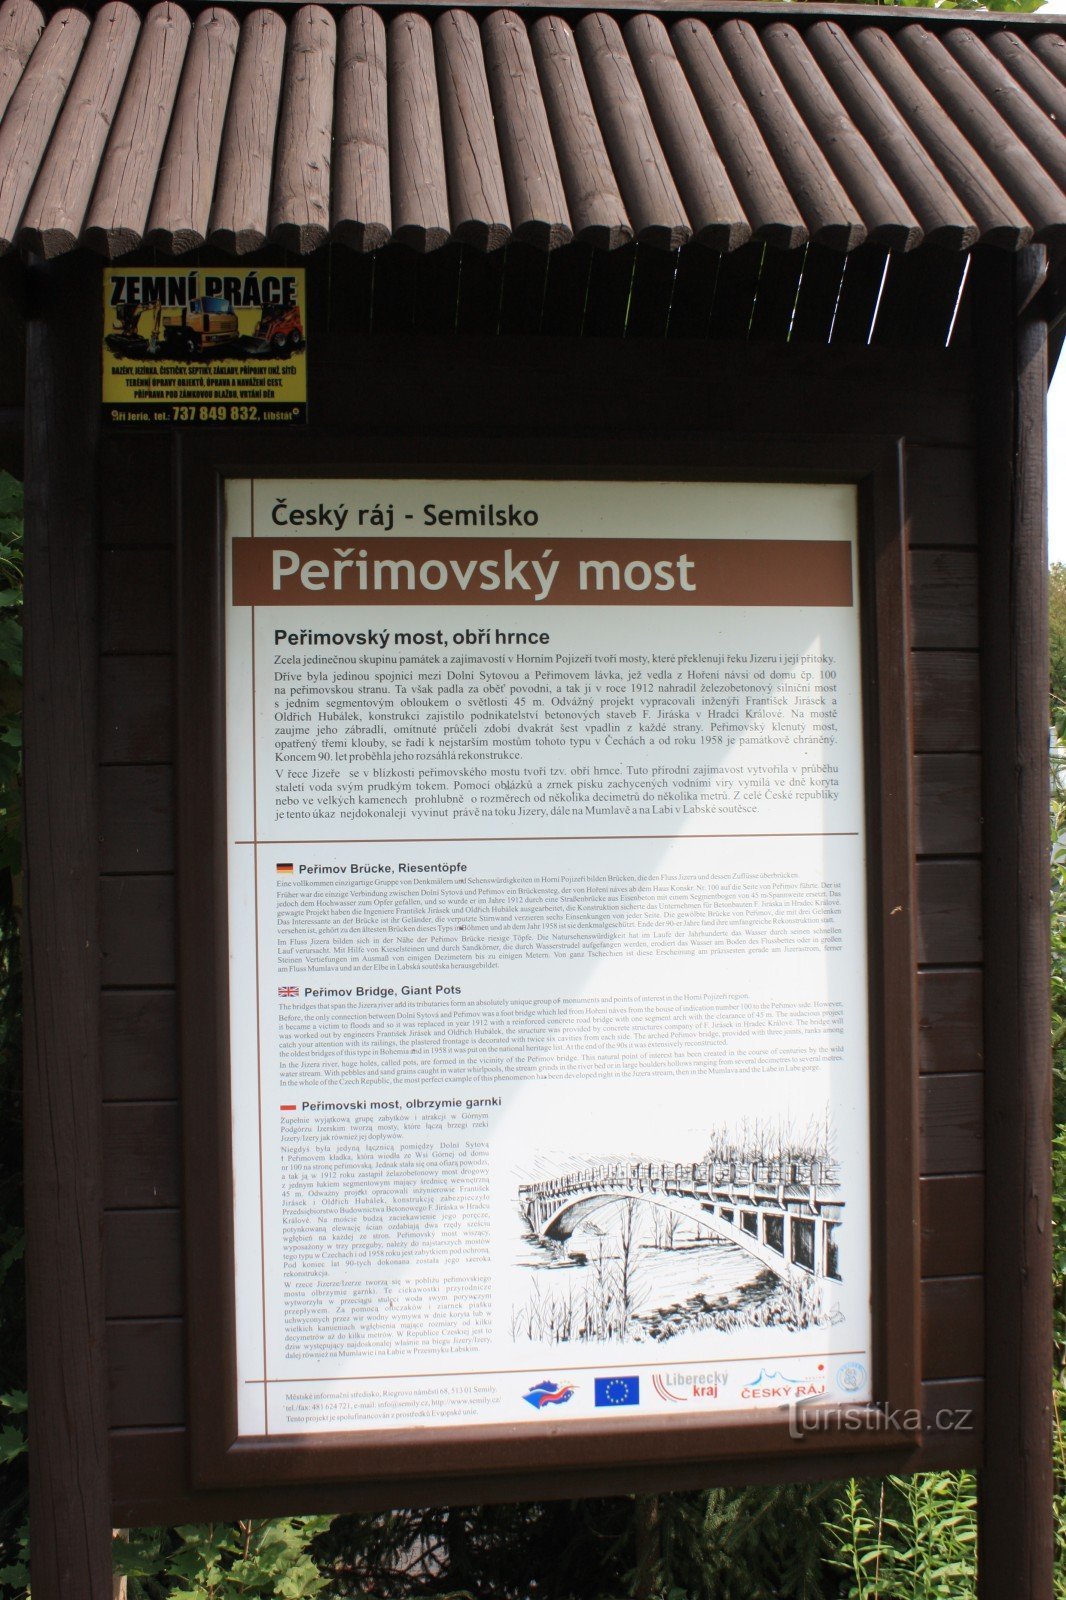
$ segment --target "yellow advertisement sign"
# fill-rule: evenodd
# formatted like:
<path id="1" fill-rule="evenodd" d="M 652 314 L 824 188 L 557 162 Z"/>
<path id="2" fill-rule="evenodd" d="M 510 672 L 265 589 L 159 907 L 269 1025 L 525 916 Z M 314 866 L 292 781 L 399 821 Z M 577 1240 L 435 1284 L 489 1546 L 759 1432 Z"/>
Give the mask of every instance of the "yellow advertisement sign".
<path id="1" fill-rule="evenodd" d="M 162 423 L 243 425 L 303 423 L 307 420 L 305 271 L 287 268 L 240 269 L 230 265 L 185 270 L 104 269 L 103 405 L 105 421 L 122 424 Z"/>

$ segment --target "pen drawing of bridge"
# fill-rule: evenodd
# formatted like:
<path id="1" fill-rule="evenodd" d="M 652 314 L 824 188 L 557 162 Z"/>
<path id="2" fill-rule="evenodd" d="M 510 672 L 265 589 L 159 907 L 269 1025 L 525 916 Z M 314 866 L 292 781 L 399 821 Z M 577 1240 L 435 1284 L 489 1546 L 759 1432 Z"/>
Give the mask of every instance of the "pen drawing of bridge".
<path id="1" fill-rule="evenodd" d="M 693 1163 L 615 1160 L 579 1166 L 519 1187 L 518 1202 L 525 1228 L 525 1264 L 535 1270 L 527 1304 L 515 1308 L 511 1328 L 516 1339 L 665 1339 L 694 1328 L 803 1327 L 841 1320 L 834 1298 L 841 1281 L 839 1234 L 845 1208 L 838 1168 L 824 1135 L 815 1141 L 762 1140 L 774 1153 L 718 1138 L 704 1160 Z M 575 1274 L 580 1281 L 545 1280 L 545 1273 Z"/>

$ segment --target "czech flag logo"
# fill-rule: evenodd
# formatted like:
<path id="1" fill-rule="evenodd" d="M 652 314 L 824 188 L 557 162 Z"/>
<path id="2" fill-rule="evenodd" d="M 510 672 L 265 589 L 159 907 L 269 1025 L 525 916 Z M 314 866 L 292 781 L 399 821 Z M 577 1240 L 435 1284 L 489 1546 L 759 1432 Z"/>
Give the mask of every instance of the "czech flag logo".
<path id="1" fill-rule="evenodd" d="M 574 1385 L 561 1385 L 554 1381 L 546 1379 L 532 1386 L 522 1397 L 531 1406 L 539 1410 L 547 1406 L 567 1403 L 576 1391 Z"/>

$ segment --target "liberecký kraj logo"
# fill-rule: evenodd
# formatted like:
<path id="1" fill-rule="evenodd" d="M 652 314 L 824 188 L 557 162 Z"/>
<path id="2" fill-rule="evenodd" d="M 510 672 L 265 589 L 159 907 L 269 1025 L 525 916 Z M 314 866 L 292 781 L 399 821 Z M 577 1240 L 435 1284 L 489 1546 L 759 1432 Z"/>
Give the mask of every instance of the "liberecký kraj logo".
<path id="1" fill-rule="evenodd" d="M 776 1400 L 784 1404 L 792 1401 L 813 1399 L 825 1395 L 827 1391 L 825 1365 L 819 1362 L 815 1368 L 806 1371 L 789 1368 L 787 1372 L 774 1368 L 762 1367 L 754 1378 L 742 1385 L 740 1392 L 741 1399 L 762 1401 Z"/>
<path id="2" fill-rule="evenodd" d="M 724 1370 L 716 1370 L 688 1372 L 674 1370 L 654 1373 L 652 1377 L 652 1386 L 659 1398 L 670 1403 L 682 1403 L 696 1401 L 714 1401 L 728 1383 L 728 1375 Z"/>
<path id="3" fill-rule="evenodd" d="M 532 1385 L 522 1397 L 524 1401 L 537 1410 L 542 1410 L 549 1406 L 567 1403 L 576 1392 L 576 1386 L 566 1383 L 559 1383 L 554 1380 L 545 1379 Z"/>

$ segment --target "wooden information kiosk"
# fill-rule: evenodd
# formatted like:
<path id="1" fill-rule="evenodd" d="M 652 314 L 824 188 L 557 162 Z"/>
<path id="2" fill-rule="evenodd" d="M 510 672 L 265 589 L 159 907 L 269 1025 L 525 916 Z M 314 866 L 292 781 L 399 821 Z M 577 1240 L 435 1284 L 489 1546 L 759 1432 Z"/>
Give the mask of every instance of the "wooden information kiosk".
<path id="1" fill-rule="evenodd" d="M 0 9 L 0 233 L 5 291 L 26 318 L 28 1264 L 34 1600 L 110 1596 L 110 1526 L 970 1467 L 980 1470 L 984 1600 L 1050 1596 L 1050 1259 L 1044 404 L 1066 314 L 1066 30 L 1031 19 L 754 3 L 654 7 L 319 6 L 59 9 L 7 0 Z"/>

